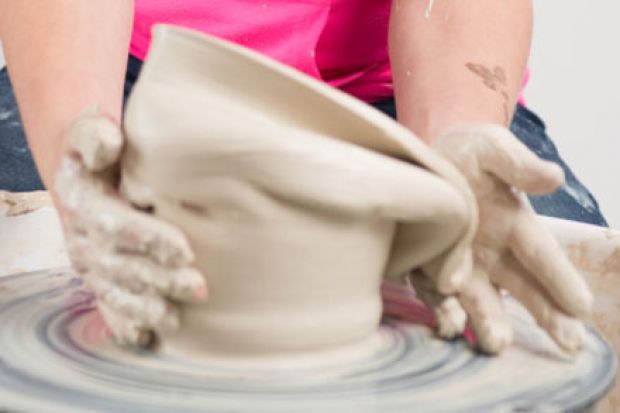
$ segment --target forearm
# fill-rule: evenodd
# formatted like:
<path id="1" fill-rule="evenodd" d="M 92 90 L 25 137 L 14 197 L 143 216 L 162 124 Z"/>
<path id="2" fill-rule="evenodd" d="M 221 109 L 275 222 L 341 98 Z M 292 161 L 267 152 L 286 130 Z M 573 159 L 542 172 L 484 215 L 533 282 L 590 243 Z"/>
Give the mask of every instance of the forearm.
<path id="1" fill-rule="evenodd" d="M 73 119 L 88 105 L 98 104 L 102 112 L 119 122 L 122 106 L 123 79 L 125 72 L 133 12 L 133 1 L 124 0 L 8 1 L 0 1 L 0 36 L 3 41 L 7 64 L 18 102 L 26 134 L 41 176 L 46 186 L 50 187 L 64 147 L 63 137 L 66 129 Z"/>
<path id="2" fill-rule="evenodd" d="M 394 0 L 390 24 L 390 55 L 399 121 L 429 143 L 444 130 L 455 124 L 473 122 L 509 125 L 523 77 L 530 46 L 532 23 L 531 0 L 436 0 L 429 4 L 428 0 Z"/>

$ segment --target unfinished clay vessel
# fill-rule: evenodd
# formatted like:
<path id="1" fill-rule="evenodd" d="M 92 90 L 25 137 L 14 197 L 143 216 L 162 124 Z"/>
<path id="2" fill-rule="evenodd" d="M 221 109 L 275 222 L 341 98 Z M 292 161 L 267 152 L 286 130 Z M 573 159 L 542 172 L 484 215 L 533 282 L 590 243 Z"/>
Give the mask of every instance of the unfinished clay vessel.
<path id="1" fill-rule="evenodd" d="M 371 107 L 276 62 L 235 45 L 188 31 L 159 25 L 148 58 L 129 101 L 125 118 L 127 145 L 122 166 L 123 187 L 128 197 L 138 204 L 153 206 L 155 214 L 184 230 L 196 254 L 198 267 L 205 273 L 210 292 L 208 303 L 183 306 L 181 330 L 161 336 L 164 350 L 225 356 L 245 356 L 323 351 L 365 340 L 377 330 L 381 314 L 380 283 L 384 277 L 395 277 L 433 261 L 444 272 L 457 261 L 472 232 L 474 208 L 459 188 L 461 176 L 409 131 Z"/>

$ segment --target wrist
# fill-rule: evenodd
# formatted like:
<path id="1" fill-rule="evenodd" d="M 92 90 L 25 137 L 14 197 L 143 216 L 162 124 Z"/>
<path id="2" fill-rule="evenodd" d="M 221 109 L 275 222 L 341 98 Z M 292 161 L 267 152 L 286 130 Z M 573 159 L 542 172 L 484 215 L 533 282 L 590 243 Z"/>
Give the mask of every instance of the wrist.
<path id="1" fill-rule="evenodd" d="M 41 179 L 45 188 L 52 193 L 54 192 L 54 183 L 56 174 L 59 168 L 67 146 L 64 131 L 55 131 L 57 132 L 47 133 L 45 138 L 38 140 L 46 143 L 40 144 L 35 147 L 31 147 L 32 154 Z M 30 133 L 29 136 L 36 136 L 36 133 Z M 50 137 L 51 134 L 54 138 Z"/>
<path id="2" fill-rule="evenodd" d="M 414 134 L 430 145 L 439 137 L 445 134 L 446 132 L 463 125 L 495 125 L 508 128 L 509 124 L 504 113 L 496 107 L 491 107 L 486 110 L 471 110 L 471 108 L 452 108 L 446 107 L 439 110 L 435 109 L 418 108 L 415 112 L 404 113 L 401 117 L 399 112 L 399 121 L 415 133 Z M 510 120 L 512 117 L 512 111 L 509 115 Z"/>

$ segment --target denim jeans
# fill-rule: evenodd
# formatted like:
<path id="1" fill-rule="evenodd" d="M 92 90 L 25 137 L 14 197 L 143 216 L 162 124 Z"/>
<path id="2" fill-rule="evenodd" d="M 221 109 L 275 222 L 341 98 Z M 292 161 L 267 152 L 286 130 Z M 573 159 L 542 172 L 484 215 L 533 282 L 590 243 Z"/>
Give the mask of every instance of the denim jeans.
<path id="1" fill-rule="evenodd" d="M 542 196 L 531 196 L 530 200 L 535 210 L 540 214 L 603 226 L 608 226 L 594 197 L 581 183 L 562 159 L 553 143 L 547 134 L 545 126 L 541 119 L 528 109 L 520 105 L 516 109 L 511 128 L 514 134 L 534 152 L 542 158 L 555 162 L 563 168 L 566 176 L 566 184 L 553 194 Z M 36 169 L 26 142 L 15 99 L 6 69 L 1 69 L 0 74 L 0 189 L 20 192 L 44 189 Z M 130 57 L 125 84 L 125 98 L 129 94 L 141 68 L 141 62 Z M 396 119 L 394 100 L 390 99 L 372 104 L 378 109 Z"/>

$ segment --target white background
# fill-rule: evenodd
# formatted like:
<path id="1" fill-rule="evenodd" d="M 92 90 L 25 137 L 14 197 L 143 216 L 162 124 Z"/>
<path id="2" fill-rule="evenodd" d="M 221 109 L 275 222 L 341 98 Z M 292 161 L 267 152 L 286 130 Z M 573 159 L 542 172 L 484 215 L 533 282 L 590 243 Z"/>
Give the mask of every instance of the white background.
<path id="1" fill-rule="evenodd" d="M 563 156 L 576 173 L 595 195 L 612 226 L 620 228 L 620 129 L 620 23 L 620 2 L 614 1 L 552 0 L 534 0 L 535 16 L 534 41 L 530 65 L 533 75 L 526 91 L 527 104 L 546 121 L 549 133 L 558 146 Z M 0 52 L 0 67 L 4 64 Z"/>

